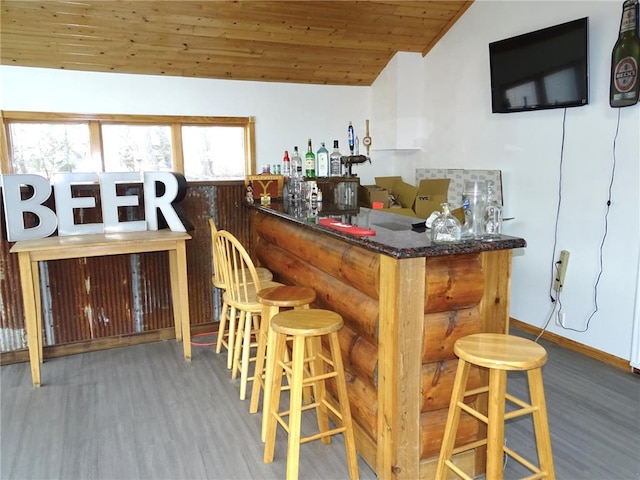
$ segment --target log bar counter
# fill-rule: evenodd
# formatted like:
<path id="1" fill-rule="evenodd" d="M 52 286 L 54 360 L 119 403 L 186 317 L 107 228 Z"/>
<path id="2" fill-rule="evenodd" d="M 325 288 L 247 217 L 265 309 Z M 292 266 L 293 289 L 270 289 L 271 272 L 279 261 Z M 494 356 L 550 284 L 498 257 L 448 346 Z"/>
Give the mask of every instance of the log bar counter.
<path id="1" fill-rule="evenodd" d="M 343 212 L 331 210 L 332 217 L 343 222 L 375 230 L 375 236 L 356 236 L 333 230 L 303 216 L 288 215 L 288 205 L 274 203 L 270 206 L 251 205 L 255 253 L 259 263 L 271 270 L 280 282 L 314 288 L 317 295 L 314 307 L 330 309 L 342 315 L 346 325 L 339 331 L 358 451 L 381 479 L 426 479 L 434 476 L 457 364 L 452 345 L 459 337 L 480 332 L 508 333 L 510 279 L 512 249 L 526 246 L 524 239 L 504 236 L 492 241 L 468 241 L 447 245 L 433 245 L 426 234 L 413 231 L 411 225 L 419 219 L 363 208 Z M 485 435 L 474 419 L 464 415 L 460 421 L 457 444 L 472 441 Z M 472 450 L 458 455 L 456 461 L 479 474 L 484 471 L 482 452 Z M 484 380 L 479 372 L 475 372 L 473 381 L 479 386 Z M 330 212 L 320 211 L 320 218 Z"/>

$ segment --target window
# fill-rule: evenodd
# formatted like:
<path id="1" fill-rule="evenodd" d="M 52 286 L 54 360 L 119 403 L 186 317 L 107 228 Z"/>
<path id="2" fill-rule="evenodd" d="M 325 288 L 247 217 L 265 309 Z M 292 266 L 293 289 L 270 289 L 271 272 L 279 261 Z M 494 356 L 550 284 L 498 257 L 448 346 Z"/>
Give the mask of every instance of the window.
<path id="1" fill-rule="evenodd" d="M 186 126 L 182 128 L 185 176 L 194 179 L 204 179 L 214 176 L 224 179 L 244 178 L 243 164 L 245 147 L 244 142 L 244 132 L 239 128 L 231 127 Z"/>
<path id="2" fill-rule="evenodd" d="M 254 121 L 252 117 L 193 117 L 114 115 L 87 115 L 17 112 L 2 112 L 4 143 L 1 173 L 33 173 L 48 177 L 60 172 L 174 171 L 183 173 L 188 180 L 239 180 L 255 172 L 255 160 Z"/>
<path id="3" fill-rule="evenodd" d="M 147 171 L 173 171 L 171 139 L 171 128 L 167 126 L 123 125 L 103 125 L 101 128 L 105 171 L 112 172 Z"/>
<path id="4" fill-rule="evenodd" d="M 48 177 L 57 172 L 96 171 L 95 166 L 91 164 L 89 142 L 89 130 L 86 124 L 55 124 L 33 123 L 15 123 L 10 125 L 10 135 L 12 148 L 13 172 L 18 174 L 33 173 Z"/>

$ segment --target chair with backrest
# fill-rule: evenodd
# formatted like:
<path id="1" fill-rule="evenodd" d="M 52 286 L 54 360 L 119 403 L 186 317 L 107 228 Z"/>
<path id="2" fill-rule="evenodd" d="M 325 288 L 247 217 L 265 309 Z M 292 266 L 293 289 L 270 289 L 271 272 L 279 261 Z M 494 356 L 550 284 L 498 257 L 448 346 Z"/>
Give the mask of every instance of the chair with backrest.
<path id="1" fill-rule="evenodd" d="M 252 348 L 257 347 L 256 335 L 260 326 L 260 317 L 262 306 L 256 294 L 263 288 L 283 285 L 276 282 L 265 282 L 260 279 L 255 266 L 246 250 L 236 237 L 229 232 L 221 230 L 214 234 L 214 247 L 219 258 L 220 271 L 223 275 L 225 286 L 224 300 L 231 310 L 229 317 L 229 331 L 236 330 L 232 348 L 228 349 L 232 357 L 232 378 L 235 379 L 240 373 L 240 399 L 244 400 L 246 396 L 247 384 L 249 380 L 249 363 L 256 360 L 250 356 Z M 235 324 L 237 316 L 237 329 Z"/>
<path id="2" fill-rule="evenodd" d="M 223 304 L 220 311 L 218 335 L 216 347 L 216 353 L 221 353 L 223 345 L 227 350 L 228 354 L 227 363 L 227 368 L 231 369 L 232 365 L 234 346 L 236 317 L 233 311 L 234 318 L 232 322 L 230 318 L 231 308 L 226 302 L 223 293 Z M 224 293 L 226 287 L 222 273 L 222 268 L 219 264 L 221 258 L 216 253 L 216 249 L 213 242 L 214 237 L 218 230 L 213 218 L 208 219 L 211 233 L 213 269 L 212 282 L 213 286 Z M 258 278 L 263 282 L 268 282 L 272 280 L 273 275 L 267 268 L 261 267 L 256 267 Z"/>

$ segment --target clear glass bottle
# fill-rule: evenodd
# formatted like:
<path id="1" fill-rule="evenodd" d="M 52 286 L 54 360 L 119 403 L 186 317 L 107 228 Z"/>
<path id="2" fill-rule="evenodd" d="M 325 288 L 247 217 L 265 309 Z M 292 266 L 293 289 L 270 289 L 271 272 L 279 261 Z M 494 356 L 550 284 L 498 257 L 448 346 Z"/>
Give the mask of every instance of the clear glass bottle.
<path id="1" fill-rule="evenodd" d="M 339 150 L 339 144 L 338 140 L 333 140 L 333 151 L 330 156 L 330 176 L 334 176 L 337 177 L 342 176 L 342 167 L 341 158 L 342 156 Z"/>
<path id="2" fill-rule="evenodd" d="M 487 190 L 486 181 L 477 180 L 479 181 L 466 181 L 464 187 L 462 198 L 463 207 L 465 216 L 465 220 L 463 230 L 463 236 L 466 238 L 481 238 L 484 234 L 484 215 L 487 199 Z"/>
<path id="3" fill-rule="evenodd" d="M 484 215 L 484 222 L 485 237 L 490 238 L 500 237 L 502 231 L 502 223 L 503 219 L 502 206 L 498 202 L 495 193 L 493 181 L 487 181 L 487 204 Z"/>
<path id="4" fill-rule="evenodd" d="M 461 225 L 457 218 L 451 214 L 450 208 L 448 203 L 441 203 L 442 213 L 433 220 L 430 231 L 432 243 L 451 243 L 460 241 L 461 237 L 462 229 Z"/>
<path id="5" fill-rule="evenodd" d="M 303 180 L 303 167 L 302 160 L 299 153 L 297 146 L 294 146 L 294 151 L 290 158 L 291 166 L 291 175 L 289 193 L 291 197 L 294 201 L 298 201 L 302 199 L 301 193 Z"/>
<path id="6" fill-rule="evenodd" d="M 282 164 L 282 175 L 285 177 L 290 177 L 291 173 L 291 164 L 288 152 L 289 151 L 285 149 Z"/>
<path id="7" fill-rule="evenodd" d="M 307 152 L 305 156 L 305 165 L 304 174 L 305 178 L 309 178 L 311 179 L 316 178 L 316 158 L 312 148 L 312 142 L 310 138 L 308 141 Z"/>
<path id="8" fill-rule="evenodd" d="M 317 164 L 316 177 L 329 177 L 329 153 L 325 146 L 325 142 L 321 142 L 321 146 L 317 153 Z"/>

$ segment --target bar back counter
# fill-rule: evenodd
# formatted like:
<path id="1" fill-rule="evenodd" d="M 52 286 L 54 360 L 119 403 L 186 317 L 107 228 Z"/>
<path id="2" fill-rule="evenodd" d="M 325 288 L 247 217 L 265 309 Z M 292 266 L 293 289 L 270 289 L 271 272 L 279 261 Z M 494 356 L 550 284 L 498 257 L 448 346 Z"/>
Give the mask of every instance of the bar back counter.
<path id="1" fill-rule="evenodd" d="M 433 478 L 445 424 L 457 363 L 452 346 L 459 337 L 480 332 L 508 333 L 510 279 L 512 249 L 526 246 L 524 239 L 504 236 L 491 241 L 470 240 L 448 245 L 433 245 L 426 234 L 412 231 L 412 224 L 419 219 L 368 209 L 319 211 L 319 218 L 329 215 L 340 222 L 375 230 L 374 236 L 357 236 L 318 224 L 318 217 L 308 218 L 304 211 L 297 214 L 285 204 L 275 203 L 270 206 L 252 205 L 254 249 L 258 262 L 271 270 L 278 281 L 313 288 L 316 292 L 315 307 L 332 310 L 342 315 L 345 325 L 339 333 L 358 451 L 381 479 L 422 479 Z M 485 437 L 476 420 L 462 416 L 456 443 L 464 443 Z M 477 474 L 484 472 L 482 451 L 459 454 L 456 461 Z M 477 370 L 472 381 L 478 386 L 485 380 Z"/>

